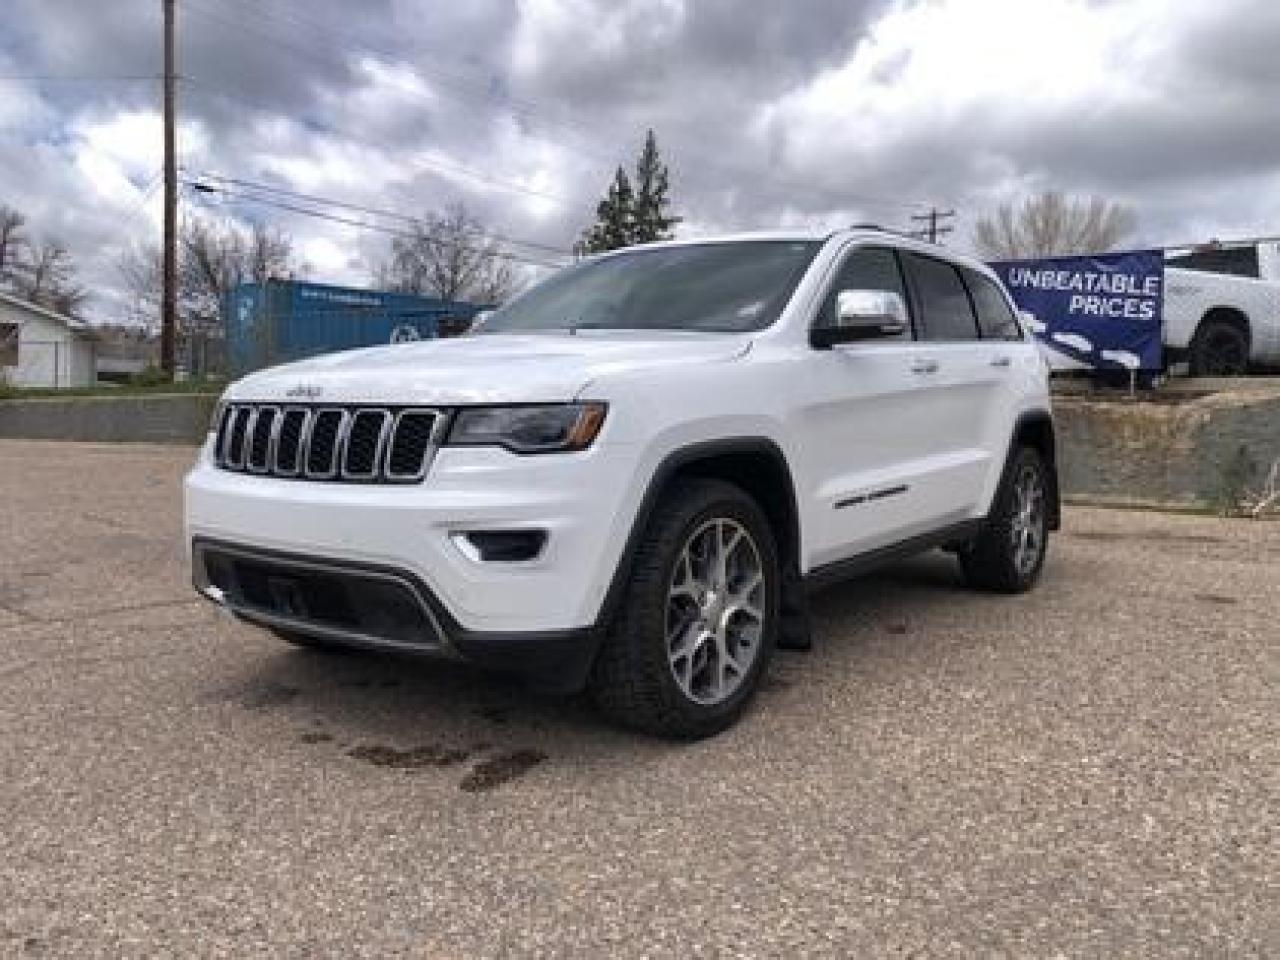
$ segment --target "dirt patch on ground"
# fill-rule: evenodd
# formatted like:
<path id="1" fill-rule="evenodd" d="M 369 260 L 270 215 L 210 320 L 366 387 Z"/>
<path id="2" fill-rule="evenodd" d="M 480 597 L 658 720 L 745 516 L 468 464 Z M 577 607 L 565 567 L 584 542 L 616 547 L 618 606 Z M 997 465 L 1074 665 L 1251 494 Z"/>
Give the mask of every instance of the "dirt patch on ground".
<path id="1" fill-rule="evenodd" d="M 519 750 L 499 755 L 477 763 L 460 784 L 460 789 L 466 792 L 484 792 L 521 777 L 548 758 L 545 753 L 535 750 Z"/>
<path id="2" fill-rule="evenodd" d="M 1207 593 L 1201 593 L 1194 596 L 1196 600 L 1202 603 L 1216 605 L 1232 605 L 1239 602 L 1237 598 L 1219 594 Z"/>

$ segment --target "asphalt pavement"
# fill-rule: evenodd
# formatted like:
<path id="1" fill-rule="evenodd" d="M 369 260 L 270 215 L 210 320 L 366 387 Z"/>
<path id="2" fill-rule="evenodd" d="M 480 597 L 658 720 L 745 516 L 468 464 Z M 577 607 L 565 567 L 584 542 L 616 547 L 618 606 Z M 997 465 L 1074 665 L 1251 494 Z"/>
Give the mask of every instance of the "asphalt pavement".
<path id="1" fill-rule="evenodd" d="M 189 590 L 180 537 L 180 478 L 193 452 L 179 448 L 0 441 L 0 955 L 79 957 L 803 957 L 1280 957 L 1280 523 L 1070 508 L 1039 589 L 1020 599 L 978 595 L 960 587 L 953 560 L 938 552 L 817 597 L 815 651 L 779 654 L 748 717 L 728 734 L 690 746 L 648 740 L 609 728 L 580 701 L 543 697 L 456 664 L 303 652 L 222 617 Z"/>

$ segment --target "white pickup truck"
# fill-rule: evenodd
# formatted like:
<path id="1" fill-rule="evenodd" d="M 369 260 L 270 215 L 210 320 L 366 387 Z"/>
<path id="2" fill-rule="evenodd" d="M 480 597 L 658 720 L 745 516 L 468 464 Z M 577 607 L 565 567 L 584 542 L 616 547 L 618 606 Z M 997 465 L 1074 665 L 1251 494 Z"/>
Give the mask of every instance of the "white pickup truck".
<path id="1" fill-rule="evenodd" d="M 1261 367 L 1280 367 L 1280 242 L 1268 241 L 1245 244 L 1210 244 L 1175 253 L 1166 257 L 1164 311 L 1164 344 L 1169 366 L 1185 362 L 1194 376 L 1239 375 Z"/>

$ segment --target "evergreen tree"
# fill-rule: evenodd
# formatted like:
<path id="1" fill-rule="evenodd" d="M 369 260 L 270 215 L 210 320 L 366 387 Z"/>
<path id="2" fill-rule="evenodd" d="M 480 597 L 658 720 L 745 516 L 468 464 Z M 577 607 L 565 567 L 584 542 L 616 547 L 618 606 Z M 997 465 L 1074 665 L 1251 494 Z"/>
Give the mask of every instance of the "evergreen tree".
<path id="1" fill-rule="evenodd" d="M 605 196 L 597 205 L 596 221 L 583 235 L 576 248 L 579 254 L 586 255 L 603 252 L 628 246 L 632 241 L 635 200 L 634 192 L 625 170 L 619 166 Z"/>
<path id="2" fill-rule="evenodd" d="M 633 219 L 633 243 L 641 243 L 670 239 L 673 235 L 673 229 L 680 221 L 680 217 L 669 214 L 669 174 L 667 166 L 660 157 L 654 132 L 651 128 L 647 133 L 645 144 L 636 166 L 636 195 Z"/>
<path id="3" fill-rule="evenodd" d="M 651 129 L 647 135 L 645 145 L 636 163 L 636 189 L 632 184 L 625 170 L 619 166 L 604 198 L 597 205 L 596 222 L 584 232 L 575 249 L 580 256 L 599 253 L 636 244 L 671 238 L 673 227 L 682 219 L 669 213 L 669 172 L 659 153 L 654 133 Z"/>

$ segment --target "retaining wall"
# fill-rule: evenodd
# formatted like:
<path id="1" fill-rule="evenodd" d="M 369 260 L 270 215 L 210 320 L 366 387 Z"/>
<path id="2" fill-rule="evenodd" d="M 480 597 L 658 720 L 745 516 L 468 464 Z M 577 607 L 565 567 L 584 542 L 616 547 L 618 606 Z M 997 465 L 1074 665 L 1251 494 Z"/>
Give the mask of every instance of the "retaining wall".
<path id="1" fill-rule="evenodd" d="M 199 444 L 206 435 L 217 397 L 210 394 L 186 394 L 158 395 L 151 394 L 138 396 L 42 398 L 0 401 L 0 438 L 111 442 L 134 442 Z"/>
<path id="2" fill-rule="evenodd" d="M 1055 396 L 1055 418 L 1059 442 L 1060 473 L 1063 492 L 1067 497 L 1102 502 L 1220 508 L 1237 504 L 1243 495 L 1261 487 L 1273 463 L 1280 459 L 1280 389 L 1248 388 L 1211 393 L 1200 397 L 1161 394 L 1157 400 L 1102 399 Z"/>
<path id="3" fill-rule="evenodd" d="M 1157 400 L 1065 395 L 1054 397 L 1062 488 L 1065 497 L 1095 502 L 1206 507 L 1235 503 L 1243 493 L 1261 485 L 1272 463 L 1280 458 L 1280 385 L 1222 390 L 1203 396 L 1162 392 Z M 179 395 L 54 398 L 0 401 L 0 438 L 174 443 L 196 445 L 204 440 L 216 398 L 211 395 Z"/>

